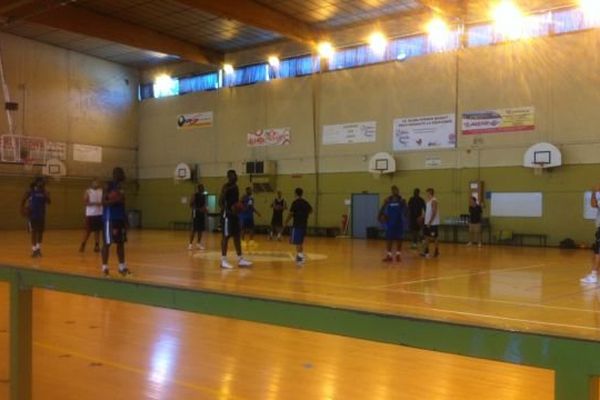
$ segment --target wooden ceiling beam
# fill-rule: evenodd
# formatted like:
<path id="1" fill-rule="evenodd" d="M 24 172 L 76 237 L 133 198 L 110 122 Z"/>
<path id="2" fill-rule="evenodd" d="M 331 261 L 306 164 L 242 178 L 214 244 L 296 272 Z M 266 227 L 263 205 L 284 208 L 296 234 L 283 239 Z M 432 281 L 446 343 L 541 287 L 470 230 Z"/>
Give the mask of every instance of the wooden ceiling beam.
<path id="1" fill-rule="evenodd" d="M 278 33 L 287 38 L 314 45 L 321 39 L 323 32 L 304 22 L 269 7 L 250 0 L 177 0 L 178 2 L 187 6 L 213 15 L 238 21 L 244 24 L 265 30 Z"/>
<path id="2" fill-rule="evenodd" d="M 176 56 L 186 60 L 201 64 L 218 65 L 224 61 L 224 55 L 219 52 L 201 47 L 189 42 L 160 33 L 150 29 L 114 18 L 105 16 L 71 5 L 67 5 L 48 9 L 37 13 L 28 6 L 5 14 L 6 23 L 23 20 L 63 30 L 110 41 L 138 48 Z"/>

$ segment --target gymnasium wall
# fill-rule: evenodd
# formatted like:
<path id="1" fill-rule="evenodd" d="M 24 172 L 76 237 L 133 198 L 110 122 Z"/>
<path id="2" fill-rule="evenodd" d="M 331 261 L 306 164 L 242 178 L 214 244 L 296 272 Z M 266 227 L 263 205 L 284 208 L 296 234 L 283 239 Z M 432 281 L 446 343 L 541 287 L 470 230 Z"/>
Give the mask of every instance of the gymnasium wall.
<path id="1" fill-rule="evenodd" d="M 50 180 L 48 187 L 54 203 L 48 209 L 48 227 L 81 227 L 83 215 L 83 192 L 93 177 L 108 179 L 113 167 L 117 165 L 124 167 L 129 177 L 136 179 L 136 156 L 138 125 L 138 72 L 133 69 L 82 54 L 11 35 L 0 33 L 0 46 L 6 79 L 12 101 L 19 102 L 19 110 L 13 114 L 16 125 L 16 133 L 44 137 L 51 141 L 67 143 L 67 158 L 65 162 L 69 176 L 58 182 Z M 18 205 L 33 176 L 41 173 L 41 167 L 34 167 L 33 171 L 25 171 L 22 165 L 0 164 L 0 196 L 2 200 L 0 210 L 0 229 L 22 228 L 26 222 L 18 214 Z M 102 163 L 73 161 L 72 144 L 102 146 Z M 3 109 L 0 113 L 0 134 L 9 133 L 6 114 Z M 135 203 L 135 192 L 128 197 Z M 1 92 L 1 102 L 5 101 Z"/>
<path id="2" fill-rule="evenodd" d="M 544 216 L 540 218 L 492 218 L 494 230 L 509 227 L 518 232 L 548 233 L 553 244 L 568 236 L 580 241 L 587 240 L 594 226 L 582 218 L 582 193 L 598 181 L 594 174 L 600 161 L 598 133 L 600 94 L 597 90 L 600 70 L 598 29 L 574 34 L 531 40 L 526 42 L 467 49 L 457 53 L 428 55 L 399 62 L 325 73 L 313 76 L 161 99 L 145 100 L 140 107 L 140 152 L 139 157 L 140 201 L 145 227 L 163 227 L 171 220 L 187 218 L 187 209 L 180 201 L 180 195 L 189 194 L 192 186 L 174 185 L 171 177 L 177 162 L 199 163 L 202 180 L 207 182 L 211 193 L 219 190 L 226 168 L 238 168 L 243 160 L 259 159 L 276 160 L 279 174 L 277 183 L 290 197 L 293 187 L 302 184 L 312 201 L 319 203 L 318 226 L 337 226 L 344 209 L 343 200 L 353 192 L 369 191 L 384 194 L 392 183 L 398 184 L 407 197 L 413 187 L 436 187 L 442 207 L 442 219 L 466 212 L 468 180 L 479 178 L 484 181 L 486 191 L 540 191 L 544 193 Z M 522 106 L 534 106 L 536 129 L 532 132 L 459 136 L 457 149 L 395 153 L 399 171 L 392 177 L 376 180 L 366 173 L 366 159 L 378 151 L 392 151 L 392 119 L 400 117 L 419 116 Z M 321 125 L 360 121 L 377 121 L 377 141 L 369 144 L 321 145 Z M 561 149 L 565 165 L 539 177 L 521 166 L 524 152 L 531 144 L 547 140 Z M 248 148 L 245 143 L 246 133 L 257 129 L 291 127 L 292 143 L 285 147 Z M 178 113 L 214 111 L 215 119 L 213 128 L 179 131 L 175 127 Z M 266 211 L 271 195 L 258 195 L 259 206 Z M 440 159 L 439 166 L 428 167 L 425 160 L 432 157 Z"/>

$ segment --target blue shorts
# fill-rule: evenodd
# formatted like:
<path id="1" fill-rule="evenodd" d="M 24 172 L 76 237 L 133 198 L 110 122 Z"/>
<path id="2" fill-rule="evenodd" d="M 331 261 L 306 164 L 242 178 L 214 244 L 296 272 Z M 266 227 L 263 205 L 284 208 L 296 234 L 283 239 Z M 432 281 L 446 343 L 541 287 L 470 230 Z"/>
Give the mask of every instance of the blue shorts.
<path id="1" fill-rule="evenodd" d="M 292 227 L 291 233 L 290 236 L 290 243 L 296 245 L 298 245 L 303 244 L 305 235 L 306 233 L 306 228 L 304 228 Z"/>
<path id="2" fill-rule="evenodd" d="M 126 229 L 126 225 L 125 221 L 121 220 L 103 220 L 103 238 L 104 244 L 109 245 L 115 243 L 117 244 L 127 242 Z"/>
<path id="3" fill-rule="evenodd" d="M 386 226 L 386 230 L 385 234 L 386 240 L 402 240 L 403 236 L 404 230 L 402 225 L 399 226 L 395 225 L 397 226 L 391 225 L 393 226 Z"/>
<path id="4" fill-rule="evenodd" d="M 242 217 L 244 216 L 240 217 L 241 228 L 244 229 L 252 229 L 255 227 L 254 218 L 252 217 Z"/>

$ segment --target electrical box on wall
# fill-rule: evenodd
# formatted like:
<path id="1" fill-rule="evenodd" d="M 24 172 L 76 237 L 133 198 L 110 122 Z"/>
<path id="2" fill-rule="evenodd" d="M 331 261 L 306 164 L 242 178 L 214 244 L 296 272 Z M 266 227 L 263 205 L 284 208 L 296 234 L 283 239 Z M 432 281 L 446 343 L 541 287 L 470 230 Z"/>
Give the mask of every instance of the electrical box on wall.
<path id="1" fill-rule="evenodd" d="M 470 197 L 474 197 L 477 199 L 477 203 L 482 204 L 484 201 L 484 185 L 483 181 L 471 181 L 469 184 L 469 189 Z"/>
<path id="2" fill-rule="evenodd" d="M 242 169 L 242 174 L 245 175 L 257 176 L 264 175 L 276 175 L 276 165 L 275 161 L 255 160 L 257 161 L 247 161 L 243 164 Z"/>

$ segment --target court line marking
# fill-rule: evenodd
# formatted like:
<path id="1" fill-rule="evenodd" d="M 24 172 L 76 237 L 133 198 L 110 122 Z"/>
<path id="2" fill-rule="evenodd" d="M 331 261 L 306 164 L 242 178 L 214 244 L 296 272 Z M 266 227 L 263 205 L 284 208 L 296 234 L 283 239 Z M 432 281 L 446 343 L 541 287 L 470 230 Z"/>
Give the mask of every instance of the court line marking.
<path id="1" fill-rule="evenodd" d="M 589 313 L 595 314 L 600 313 L 600 310 L 593 310 L 581 308 L 554 306 L 537 303 L 532 303 L 486 298 L 478 298 L 456 295 L 437 293 L 428 293 L 400 288 L 395 289 L 391 288 L 386 289 L 381 286 L 362 287 L 358 286 L 335 284 L 309 280 L 301 282 L 305 284 L 324 287 L 342 288 L 352 290 L 375 291 L 383 293 L 404 293 L 425 296 L 429 296 L 445 298 L 451 298 L 474 302 L 481 302 L 502 304 L 520 306 L 526 306 L 532 308 L 539 308 L 551 310 L 558 310 Z M 471 274 L 466 274 L 442 277 L 438 280 L 444 280 L 487 274 L 491 272 L 503 272 L 528 269 L 549 266 L 546 264 L 535 264 L 533 265 L 489 271 L 481 271 Z M 198 283 L 207 282 L 204 280 L 189 278 L 181 278 L 170 276 L 163 276 L 162 279 L 169 281 L 175 284 Z M 395 286 L 400 285 L 434 281 L 439 279 L 432 278 L 418 281 L 402 282 L 392 285 L 385 286 Z M 279 294 L 289 294 L 290 291 L 267 288 L 259 288 L 263 291 Z M 253 275 L 257 280 L 274 281 L 280 282 L 281 279 Z M 336 295 L 322 295 L 349 300 L 357 300 L 354 298 Z M 223 275 L 223 270 L 211 271 L 211 275 Z M 312 292 L 290 292 L 310 296 L 315 295 Z M 205 286 L 206 289 L 217 290 L 209 286 Z M 248 293 L 230 292 L 226 292 L 236 294 L 246 294 Z M 224 272 L 229 275 L 233 271 L 227 270 Z M 221 283 L 216 281 L 210 281 L 207 283 Z M 389 304 L 389 303 L 375 303 L 374 304 Z M 144 266 L 143 262 L 138 265 Z M 494 317 L 490 313 L 489 317 Z M 151 280 L 147 282 L 155 282 Z"/>
<path id="2" fill-rule="evenodd" d="M 495 303 L 519 306 L 525 306 L 533 308 L 544 308 L 552 310 L 557 310 L 579 312 L 600 313 L 600 310 L 580 309 L 571 307 L 555 306 L 537 303 L 530 303 L 506 300 L 492 299 L 482 299 L 457 295 L 447 294 L 421 292 L 402 289 L 392 291 L 411 294 L 426 295 L 435 297 L 450 298 L 460 300 L 464 300 Z M 586 292 L 591 290 L 582 290 Z"/>
<path id="3" fill-rule="evenodd" d="M 537 264 L 528 266 L 493 270 L 479 271 L 474 273 L 448 276 L 405 282 L 400 282 L 388 285 L 365 287 L 353 286 L 349 285 L 331 284 L 315 281 L 302 281 L 306 284 L 327 287 L 335 287 L 356 290 L 371 290 L 383 292 L 391 292 L 395 293 L 404 292 L 409 294 L 426 295 L 424 292 L 412 292 L 401 288 L 397 289 L 385 289 L 387 288 L 400 285 L 408 285 L 425 282 L 441 280 L 446 280 L 485 274 L 495 271 L 500 272 L 527 269 L 548 266 L 548 264 Z M 576 325 L 562 324 L 532 320 L 527 320 L 504 317 L 488 314 L 482 314 L 462 312 L 454 310 L 439 309 L 428 307 L 419 307 L 406 304 L 400 304 L 401 306 L 418 309 L 430 310 L 440 312 L 469 315 L 474 315 L 491 319 L 495 318 L 500 319 L 577 328 L 578 327 L 590 330 L 597 329 Z M 177 270 L 194 272 L 191 265 L 186 267 L 177 267 L 165 265 L 159 265 L 147 263 L 138 263 L 134 262 L 129 264 L 145 267 L 173 270 Z M 539 304 L 514 302 L 514 305 L 526 305 L 530 307 L 535 307 L 560 310 L 561 309 L 573 311 L 597 313 L 600 311 L 585 309 L 564 308 Z M 356 302 L 358 299 L 336 295 L 323 295 L 310 292 L 291 292 L 295 294 L 306 295 L 318 298 L 323 298 L 344 299 Z M 203 280 L 184 278 L 177 278 L 168 276 L 162 277 L 168 280 L 189 283 L 197 282 L 202 284 Z M 474 301 L 511 304 L 506 301 L 500 300 L 463 297 L 461 299 Z M 280 294 L 289 294 L 290 291 L 260 288 L 264 292 L 268 292 Z M 281 281 L 281 279 L 272 278 L 255 275 L 253 277 L 258 280 Z M 222 275 L 222 271 L 218 270 L 205 270 L 202 272 L 214 275 Z M 371 305 L 389 305 L 389 303 L 368 301 Z M 443 297 L 452 295 L 436 294 L 432 293 L 427 295 Z M 156 280 L 147 280 L 137 279 L 141 281 L 156 283 Z M 226 292 L 236 294 L 253 294 L 251 293 Z M 217 281 L 208 282 L 212 284 L 218 283 Z M 193 288 L 190 284 L 185 286 Z M 366 302 L 362 298 L 361 303 Z M 70 271 L 66 267 L 65 270 Z M 289 296 L 285 298 L 289 300 Z"/>
<path id="4" fill-rule="evenodd" d="M 503 272 L 521 270 L 525 269 L 529 269 L 547 266 L 549 264 L 536 264 L 532 265 L 518 267 L 514 267 L 502 269 L 488 270 L 484 270 L 472 273 L 456 275 L 444 276 L 432 278 L 417 280 L 377 286 L 373 286 L 373 288 L 384 288 L 391 287 L 399 285 L 408 285 L 427 282 L 444 280 L 448 280 L 465 277 L 470 277 L 476 275 L 481 275 L 488 274 L 492 272 Z"/>
<path id="5" fill-rule="evenodd" d="M 133 367 L 116 362 L 109 361 L 70 350 L 38 341 L 33 341 L 34 345 L 59 354 L 66 353 L 81 359 L 92 362 L 98 362 L 108 366 L 141 375 L 147 378 L 148 372 L 140 368 Z M 177 379 L 166 378 L 165 381 L 197 391 L 212 395 L 221 395 L 221 391 L 202 386 Z M 244 398 L 233 395 L 228 395 L 228 398 L 243 400 Z"/>
<path id="6" fill-rule="evenodd" d="M 535 264 L 533 265 L 502 269 L 484 271 L 480 271 L 470 274 L 464 274 L 433 278 L 415 281 L 403 282 L 387 285 L 363 287 L 357 286 L 326 283 L 319 281 L 303 281 L 302 283 L 315 286 L 341 288 L 352 290 L 378 291 L 383 293 L 390 292 L 432 296 L 442 298 L 451 298 L 460 300 L 523 306 L 553 310 L 559 310 L 577 312 L 591 313 L 595 314 L 600 312 L 595 310 L 546 305 L 537 303 L 531 303 L 485 298 L 476 298 L 456 295 L 437 293 L 428 293 L 417 291 L 407 290 L 403 288 L 394 289 L 393 286 L 408 285 L 439 280 L 447 280 L 476 275 L 481 275 L 488 274 L 492 272 L 502 272 L 520 270 L 548 266 L 548 264 Z M 194 271 L 187 267 L 173 267 L 165 265 L 160 265 L 148 263 L 133 262 L 128 264 L 143 267 L 162 269 L 189 271 Z M 169 281 L 175 284 L 198 283 L 206 282 L 204 280 L 189 278 L 179 278 L 171 276 L 160 276 L 164 280 Z M 253 275 L 257 280 L 274 281 L 282 281 L 278 278 L 275 278 Z M 205 270 L 204 273 L 209 273 L 212 275 L 223 275 L 223 270 Z M 280 294 L 291 293 L 288 291 L 267 289 L 268 292 Z M 142 282 L 147 282 L 156 283 L 156 281 L 151 279 L 137 279 Z M 313 295 L 312 293 L 302 292 L 292 292 L 307 295 Z M 343 299 L 354 300 L 353 298 L 337 296 Z M 183 286 L 193 288 L 190 284 Z M 219 283 L 216 281 L 211 281 L 208 283 Z M 216 289 L 205 286 L 208 289 Z M 265 287 L 260 289 L 264 291 Z"/>

